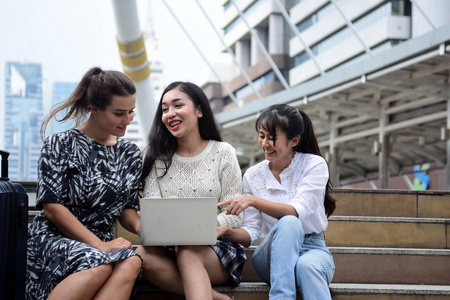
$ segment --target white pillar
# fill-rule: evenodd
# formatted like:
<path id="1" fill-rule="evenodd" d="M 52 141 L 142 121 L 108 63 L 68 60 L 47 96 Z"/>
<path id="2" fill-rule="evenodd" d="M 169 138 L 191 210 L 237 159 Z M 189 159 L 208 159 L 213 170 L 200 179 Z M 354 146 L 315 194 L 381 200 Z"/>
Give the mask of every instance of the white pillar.
<path id="1" fill-rule="evenodd" d="M 450 129 L 450 87 L 448 87 L 446 91 L 447 103 L 447 125 L 445 131 L 444 137 L 446 140 L 446 151 L 447 149 L 446 157 L 446 161 L 444 179 L 443 187 L 447 190 L 450 190 L 450 133 L 449 135 Z"/>
<path id="2" fill-rule="evenodd" d="M 378 171 L 379 187 L 382 189 L 389 189 L 389 167 L 388 162 L 390 147 L 390 137 L 388 133 L 386 133 L 385 128 L 389 122 L 388 117 L 386 113 L 386 105 L 382 105 L 380 111 L 380 123 L 379 138 L 379 142 L 381 146 L 381 152 L 378 153 L 379 159 L 379 173 Z"/>
<path id="3" fill-rule="evenodd" d="M 236 43 L 235 48 L 235 54 L 238 61 L 243 67 L 244 68 L 246 68 L 250 66 L 250 41 L 248 40 L 241 40 Z"/>
<path id="4" fill-rule="evenodd" d="M 268 52 L 271 54 L 285 54 L 284 47 L 284 21 L 282 16 L 278 14 L 273 14 L 269 16 L 268 39 Z"/>
<path id="5" fill-rule="evenodd" d="M 381 151 L 379 154 L 379 187 L 382 189 L 389 189 L 389 176 L 390 178 L 388 160 L 390 149 L 390 135 L 388 134 L 384 134 L 379 138 L 382 140 L 381 147 Z"/>
<path id="6" fill-rule="evenodd" d="M 329 156 L 329 160 L 328 162 L 329 166 L 330 180 L 334 188 L 335 187 L 339 187 L 340 185 L 339 162 L 339 149 L 337 144 L 336 146 L 335 140 L 338 136 L 338 130 L 336 126 L 337 118 L 333 117 L 331 121 L 330 128 L 330 139 Z"/>
<path id="7" fill-rule="evenodd" d="M 251 39 L 251 65 L 254 65 L 264 57 L 264 54 L 254 36 L 252 36 Z M 262 28 L 257 27 L 259 28 L 254 28 L 254 30 L 260 40 L 263 44 L 265 46 L 267 45 L 267 41 L 266 30 Z"/>
<path id="8" fill-rule="evenodd" d="M 123 64 L 124 72 L 128 74 L 134 81 L 137 89 L 136 96 L 136 113 L 138 116 L 141 128 L 146 136 L 150 130 L 158 103 L 155 98 L 150 78 L 150 73 L 149 64 L 146 58 L 146 52 L 142 34 L 140 27 L 137 9 L 137 5 L 135 0 L 129 0 L 125 1 L 119 0 L 112 0 L 117 30 L 117 38 L 121 57 Z"/>

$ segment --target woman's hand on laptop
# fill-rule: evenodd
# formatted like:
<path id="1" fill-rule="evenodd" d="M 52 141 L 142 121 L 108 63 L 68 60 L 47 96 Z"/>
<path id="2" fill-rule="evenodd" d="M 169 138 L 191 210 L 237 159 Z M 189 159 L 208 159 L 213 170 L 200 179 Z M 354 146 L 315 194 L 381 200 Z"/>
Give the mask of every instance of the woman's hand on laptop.
<path id="1" fill-rule="evenodd" d="M 217 229 L 217 238 L 223 237 L 233 242 L 238 243 L 246 247 L 251 245 L 251 239 L 249 234 L 245 229 L 241 228 L 233 228 L 222 226 L 218 226 Z"/>
<path id="2" fill-rule="evenodd" d="M 217 238 L 219 238 L 225 235 L 225 234 L 229 228 L 229 227 L 222 226 L 218 226 L 217 229 Z"/>

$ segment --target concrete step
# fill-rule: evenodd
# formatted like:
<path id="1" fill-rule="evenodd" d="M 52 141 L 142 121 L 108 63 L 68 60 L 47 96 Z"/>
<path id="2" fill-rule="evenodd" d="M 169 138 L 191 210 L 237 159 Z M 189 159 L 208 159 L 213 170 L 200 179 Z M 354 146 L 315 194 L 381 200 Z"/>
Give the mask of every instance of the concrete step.
<path id="1" fill-rule="evenodd" d="M 410 248 L 421 248 L 450 249 L 450 219 L 414 218 L 371 217 L 348 216 L 330 216 L 329 223 L 326 233 L 327 245 L 331 247 L 387 247 Z M 120 236 L 130 241 L 136 246 L 140 244 L 140 237 L 129 232 L 123 228 L 119 224 L 114 230 L 116 236 Z M 29 211 L 30 221 L 38 211 Z"/>
<path id="2" fill-rule="evenodd" d="M 419 191 L 397 190 L 376 190 L 354 189 L 333 189 L 331 193 L 334 198 L 338 200 L 336 209 L 333 216 L 369 216 L 392 217 L 408 217 L 431 218 L 448 218 L 450 215 L 450 191 Z M 17 182 L 24 185 L 30 200 L 30 211 L 34 211 L 35 197 L 35 184 L 28 182 Z"/>
<path id="3" fill-rule="evenodd" d="M 450 219 L 428 218 L 372 217 L 332 216 L 329 219 L 329 224 L 326 233 L 326 241 L 328 246 L 333 247 L 383 247 L 406 248 L 421 248 L 444 249 L 449 249 L 450 245 Z"/>
<path id="4" fill-rule="evenodd" d="M 410 285 L 388 284 L 331 284 L 330 288 L 332 293 L 333 300 L 354 300 L 358 299 L 365 300 L 439 300 L 450 299 L 450 286 L 444 285 Z"/>
<path id="5" fill-rule="evenodd" d="M 359 283 L 382 284 L 419 284 L 442 285 L 450 285 L 450 278 L 449 274 L 450 266 L 450 250 L 432 249 L 380 248 L 333 247 L 330 248 L 336 268 L 332 283 Z M 259 282 L 260 280 L 254 271 L 250 261 L 255 247 L 246 248 L 247 261 L 244 267 L 242 275 L 242 280 L 246 282 Z"/>
<path id="6" fill-rule="evenodd" d="M 381 248 L 330 248 L 335 263 L 336 269 L 335 275 L 333 279 L 333 283 L 359 283 L 382 284 L 417 284 L 440 285 L 450 285 L 450 250 L 432 249 L 413 249 Z"/>
<path id="7" fill-rule="evenodd" d="M 438 285 L 401 285 L 395 284 L 391 285 L 381 284 L 339 284 L 331 283 L 330 288 L 333 300 L 420 300 L 439 300 L 450 299 L 450 286 Z M 256 283 L 244 282 L 237 287 L 213 287 L 218 291 L 234 297 L 237 300 L 267 300 L 270 287 L 267 284 L 259 282 Z M 154 300 L 182 300 L 184 297 L 168 293 L 146 283 L 141 283 L 137 288 L 136 294 L 133 299 L 136 300 L 144 300 L 150 298 Z M 297 300 L 302 299 L 301 295 L 297 294 Z"/>
<path id="8" fill-rule="evenodd" d="M 353 189 L 333 189 L 332 196 L 338 200 L 336 209 L 333 215 L 338 216 L 369 216 L 392 217 L 408 217 L 431 218 L 449 218 L 450 214 L 450 191 L 419 191 L 397 190 L 375 190 Z"/>
<path id="9" fill-rule="evenodd" d="M 341 189 L 337 188 L 332 190 L 331 195 L 338 200 L 336 209 L 333 216 L 369 216 L 392 217 L 408 217 L 431 218 L 449 218 L 450 214 L 450 191 L 419 191 L 397 190 L 347 189 Z M 36 196 L 36 182 L 17 182 L 22 184 L 26 190 L 29 197 L 30 210 L 33 210 Z"/>
<path id="10" fill-rule="evenodd" d="M 444 249 L 450 249 L 450 219 L 412 218 L 371 217 L 334 216 L 329 217 L 329 225 L 326 231 L 326 242 L 329 247 L 382 247 L 405 248 L 421 248 Z M 140 237 L 129 232 L 124 229 L 118 224 L 115 230 L 116 236 L 120 236 L 130 241 L 136 246 L 140 244 Z M 30 212 L 30 217 L 31 215 L 35 212 Z"/>
<path id="11" fill-rule="evenodd" d="M 329 223 L 326 233 L 327 245 L 333 247 L 387 247 L 410 248 L 425 248 L 446 249 L 450 249 L 450 219 L 432 218 L 381 217 L 344 216 L 330 216 Z M 115 230 L 117 236 L 122 236 L 136 245 L 140 245 L 140 237 L 127 231 L 119 225 Z"/>
<path id="12" fill-rule="evenodd" d="M 332 196 L 338 200 L 333 216 L 356 216 L 389 217 L 424 218 L 448 218 L 450 215 L 450 191 L 418 191 L 396 190 L 377 190 L 343 189 L 333 189 Z M 34 213 L 34 204 L 36 196 L 32 186 L 25 185 L 30 200 L 30 216 Z"/>

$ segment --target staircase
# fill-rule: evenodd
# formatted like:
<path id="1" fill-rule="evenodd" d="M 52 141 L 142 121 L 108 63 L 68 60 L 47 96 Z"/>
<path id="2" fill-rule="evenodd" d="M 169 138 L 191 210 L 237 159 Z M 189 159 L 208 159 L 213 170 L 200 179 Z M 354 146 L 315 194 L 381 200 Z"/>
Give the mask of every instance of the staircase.
<path id="1" fill-rule="evenodd" d="M 326 233 L 327 243 L 335 261 L 336 271 L 330 289 L 334 300 L 354 300 L 359 299 L 376 300 L 433 300 L 450 299 L 450 192 L 434 191 L 363 190 L 346 190 L 335 189 L 332 194 L 338 200 L 336 212 L 329 219 L 329 225 Z M 225 287 L 215 287 L 219 291 L 233 296 L 238 300 L 251 300 L 268 299 L 269 286 L 260 282 L 248 260 L 244 268 L 241 285 L 235 288 Z M 141 280 L 137 286 L 135 299 L 185 299 L 162 291 Z M 116 234 L 127 238 L 138 244 L 138 237 L 129 234 L 119 227 Z M 250 247 L 246 251 L 249 261 L 255 247 Z"/>
<path id="2" fill-rule="evenodd" d="M 437 299 L 450 299 L 450 192 L 375 190 L 334 190 L 334 196 L 338 201 L 336 210 L 330 220 L 327 232 L 327 243 L 335 259 L 336 271 L 331 288 L 333 299 Z"/>

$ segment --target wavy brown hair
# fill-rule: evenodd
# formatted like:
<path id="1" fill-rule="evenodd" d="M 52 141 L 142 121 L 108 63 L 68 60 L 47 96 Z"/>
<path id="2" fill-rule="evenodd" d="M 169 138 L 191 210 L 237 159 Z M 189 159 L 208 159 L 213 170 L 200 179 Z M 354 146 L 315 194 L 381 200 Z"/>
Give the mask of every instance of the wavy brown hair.
<path id="1" fill-rule="evenodd" d="M 79 126 L 87 119 L 90 114 L 90 107 L 95 106 L 101 110 L 105 110 L 107 106 L 111 104 L 113 96 L 131 96 L 136 93 L 136 89 L 134 83 L 131 78 L 122 72 L 111 70 L 103 70 L 99 67 L 93 67 L 86 72 L 74 91 L 68 99 L 62 103 L 54 106 L 50 112 L 45 118 L 41 127 L 41 138 L 44 139 L 46 127 L 51 119 L 55 118 L 57 122 L 63 122 L 70 119 L 75 119 L 75 126 Z M 63 111 L 67 112 L 59 119 L 56 118 L 56 114 Z"/>

